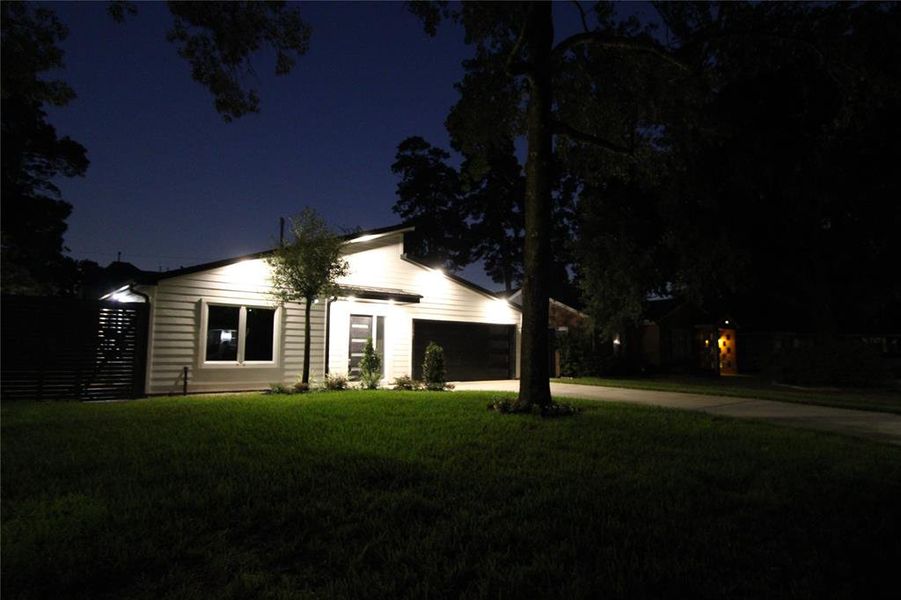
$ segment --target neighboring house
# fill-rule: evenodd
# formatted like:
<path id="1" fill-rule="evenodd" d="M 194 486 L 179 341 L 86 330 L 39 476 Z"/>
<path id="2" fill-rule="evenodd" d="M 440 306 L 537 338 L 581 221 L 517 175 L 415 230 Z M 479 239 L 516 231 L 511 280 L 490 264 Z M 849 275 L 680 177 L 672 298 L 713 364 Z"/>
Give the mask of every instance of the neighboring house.
<path id="1" fill-rule="evenodd" d="M 684 301 L 673 298 L 655 298 L 646 302 L 640 323 L 619 333 L 615 338 L 616 353 L 644 369 L 684 372 L 735 374 L 737 370 L 737 347 L 735 327 L 728 321 L 712 321 L 710 316 Z"/>
<path id="2" fill-rule="evenodd" d="M 588 315 L 568 305 L 550 297 L 548 307 L 549 311 L 548 322 L 549 338 L 548 352 L 549 350 L 548 364 L 549 372 L 552 377 L 561 377 L 561 356 L 555 340 L 558 333 L 565 333 L 571 328 L 576 328 L 587 324 L 589 319 Z M 518 308 L 522 308 L 522 289 L 518 288 L 506 299 Z M 502 297 L 503 292 L 497 292 L 498 297 Z"/>
<path id="3" fill-rule="evenodd" d="M 549 313 L 548 328 L 557 331 L 565 331 L 572 327 L 576 327 L 586 323 L 589 319 L 588 315 L 568 305 L 553 298 L 549 298 Z M 519 288 L 508 296 L 507 301 L 519 308 L 522 308 L 522 289 Z M 497 297 L 503 297 L 504 292 L 496 292 Z"/>
<path id="4" fill-rule="evenodd" d="M 518 308 L 466 280 L 420 264 L 403 254 L 403 237 L 412 227 L 394 227 L 357 234 L 347 238 L 344 256 L 350 267 L 349 275 L 339 280 L 342 292 L 335 298 L 318 298 L 312 309 L 311 378 L 320 380 L 329 372 L 357 376 L 365 340 L 371 338 L 383 362 L 384 384 L 402 375 L 419 376 L 425 347 L 432 340 L 444 348 L 448 380 L 505 379 L 518 376 L 521 313 Z M 265 252 L 152 275 L 107 295 L 123 301 L 146 301 L 150 303 L 146 385 L 147 394 L 181 393 L 187 376 L 187 392 L 258 390 L 275 383 L 293 384 L 301 373 L 304 350 L 304 306 L 293 302 L 280 307 L 271 296 L 270 268 Z"/>

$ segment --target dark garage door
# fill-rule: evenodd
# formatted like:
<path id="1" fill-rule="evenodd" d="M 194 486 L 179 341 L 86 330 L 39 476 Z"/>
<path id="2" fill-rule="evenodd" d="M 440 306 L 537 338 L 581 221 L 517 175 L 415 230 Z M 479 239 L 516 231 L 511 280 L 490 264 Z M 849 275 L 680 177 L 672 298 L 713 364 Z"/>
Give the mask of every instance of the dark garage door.
<path id="1" fill-rule="evenodd" d="M 413 319 L 413 365 L 414 378 L 421 378 L 424 353 L 429 342 L 434 341 L 444 349 L 448 381 L 508 379 L 513 377 L 515 364 L 515 326 Z"/>

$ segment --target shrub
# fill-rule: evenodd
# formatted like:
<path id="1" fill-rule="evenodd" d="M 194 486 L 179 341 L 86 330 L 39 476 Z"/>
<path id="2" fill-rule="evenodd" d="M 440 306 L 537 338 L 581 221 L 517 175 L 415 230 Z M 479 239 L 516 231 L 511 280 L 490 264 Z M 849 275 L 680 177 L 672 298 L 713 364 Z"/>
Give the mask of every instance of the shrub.
<path id="1" fill-rule="evenodd" d="M 436 391 L 445 389 L 446 381 L 446 371 L 444 359 L 444 353 L 442 347 L 431 341 L 425 351 L 424 361 L 422 365 L 423 380 L 427 389 Z"/>
<path id="2" fill-rule="evenodd" d="M 373 390 L 379 388 L 381 377 L 381 373 L 376 371 L 376 372 L 361 375 L 361 389 L 368 389 Z"/>
<path id="3" fill-rule="evenodd" d="M 372 339 L 368 337 L 364 350 L 363 356 L 360 363 L 362 387 L 366 389 L 377 389 L 381 378 L 381 360 L 375 350 L 372 343 Z"/>
<path id="4" fill-rule="evenodd" d="M 414 379 L 407 375 L 403 375 L 403 376 L 395 378 L 392 389 L 404 391 L 415 391 L 422 390 L 424 386 L 422 382 Z"/>
<path id="5" fill-rule="evenodd" d="M 305 393 L 310 391 L 310 384 L 299 381 L 294 383 L 293 388 L 294 393 Z"/>
<path id="6" fill-rule="evenodd" d="M 348 381 L 346 376 L 342 374 L 327 374 L 325 381 L 325 389 L 332 391 L 337 391 L 346 390 L 348 387 Z"/>
<path id="7" fill-rule="evenodd" d="M 292 393 L 292 389 L 283 383 L 279 382 L 271 384 L 268 393 L 273 394 L 288 394 Z"/>
<path id="8" fill-rule="evenodd" d="M 776 362 L 771 374 L 777 381 L 789 384 L 818 386 L 847 386 L 856 387 L 877 386 L 885 383 L 890 377 L 888 369 L 879 353 L 871 347 L 856 341 L 828 341 L 794 349 Z"/>
<path id="9" fill-rule="evenodd" d="M 601 357 L 598 351 L 600 343 L 590 330 L 572 327 L 569 331 L 558 333 L 555 339 L 557 348 L 560 353 L 560 368 L 561 376 L 568 377 L 598 376 L 601 363 Z"/>

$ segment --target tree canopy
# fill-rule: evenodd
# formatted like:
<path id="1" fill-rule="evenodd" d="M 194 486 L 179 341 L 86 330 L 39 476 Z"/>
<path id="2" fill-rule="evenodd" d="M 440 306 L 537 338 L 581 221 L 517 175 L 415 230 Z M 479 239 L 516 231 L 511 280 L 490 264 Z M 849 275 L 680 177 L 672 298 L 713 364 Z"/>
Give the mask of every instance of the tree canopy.
<path id="1" fill-rule="evenodd" d="M 330 229 L 325 221 L 312 208 L 307 208 L 290 221 L 290 241 L 283 241 L 267 259 L 272 275 L 273 297 L 281 303 L 296 302 L 305 302 L 305 333 L 302 383 L 309 384 L 311 336 L 311 307 L 318 297 L 326 298 L 338 293 L 337 280 L 348 273 L 348 264 L 342 257 L 344 239 Z"/>
<path id="2" fill-rule="evenodd" d="M 72 206 L 64 200 L 56 182 L 60 177 L 85 176 L 89 163 L 85 147 L 67 136 L 60 136 L 47 120 L 46 106 L 67 106 L 77 95 L 63 80 L 51 78 L 54 72 L 64 68 L 63 53 L 59 46 L 69 32 L 47 5 L 13 1 L 2 3 L 2 196 L 2 288 L 5 293 L 52 294 L 71 292 L 80 273 L 76 262 L 64 256 L 64 236 Z M 275 52 L 275 73 L 281 75 L 290 72 L 297 58 L 308 50 L 310 30 L 296 8 L 283 2 L 168 2 L 174 23 L 167 37 L 177 48 L 179 55 L 191 65 L 193 78 L 211 92 L 216 109 L 226 121 L 260 110 L 260 95 L 245 83 L 252 72 L 251 57 L 267 47 Z M 135 3 L 120 1 L 108 5 L 111 17 L 119 22 L 138 12 Z"/>
<path id="3" fill-rule="evenodd" d="M 62 255 L 66 220 L 73 207 L 63 200 L 55 179 L 59 177 L 83 176 L 89 165 L 85 148 L 67 136 L 60 137 L 55 129 L 47 120 L 46 106 L 64 106 L 76 98 L 73 89 L 62 80 L 47 78 L 48 74 L 63 67 L 63 53 L 57 45 L 67 37 L 68 31 L 50 9 L 18 2 L 5 2 L 0 5 L 2 34 L 2 108 L 0 114 L 2 121 L 2 180 L 2 289 L 7 293 L 34 294 L 58 292 L 63 285 L 64 273 L 69 265 Z"/>
<path id="4" fill-rule="evenodd" d="M 897 199 L 901 194 L 891 165 L 897 155 L 901 100 L 901 56 L 894 41 L 901 33 L 897 4 L 722 4 L 668 4 L 659 6 L 665 26 L 678 48 L 678 56 L 698 74 L 674 104 L 670 101 L 659 122 L 660 139 L 633 170 L 587 178 L 580 194 L 580 234 L 577 252 L 584 276 L 582 284 L 593 313 L 609 332 L 639 317 L 643 301 L 652 293 L 675 294 L 720 315 L 731 314 L 751 326 L 830 331 L 878 327 L 901 298 L 895 267 L 901 248 L 893 231 L 901 221 Z"/>
<path id="5" fill-rule="evenodd" d="M 528 411 L 534 403 L 544 407 L 551 404 L 547 365 L 548 341 L 547 337 L 548 305 L 551 276 L 556 183 L 563 180 L 557 171 L 558 157 L 579 159 L 586 147 L 604 163 L 620 166 L 619 156 L 629 159 L 644 145 L 651 145 L 657 134 L 653 112 L 638 111 L 648 105 L 632 92 L 639 84 L 663 86 L 690 70 L 663 44 L 634 22 L 618 23 L 609 4 L 597 3 L 588 14 L 577 1 L 571 6 L 580 13 L 582 29 L 555 36 L 553 6 L 548 2 L 472 3 L 453 8 L 441 3 L 413 3 L 412 10 L 421 17 L 426 30 L 433 35 L 442 16 L 450 17 L 463 26 L 467 42 L 473 46 L 473 57 L 464 63 L 465 76 L 457 85 L 461 97 L 446 119 L 453 145 L 469 158 L 488 158 L 507 140 L 524 137 L 528 148 L 525 169 L 523 259 L 523 326 L 520 389 L 517 407 Z"/>

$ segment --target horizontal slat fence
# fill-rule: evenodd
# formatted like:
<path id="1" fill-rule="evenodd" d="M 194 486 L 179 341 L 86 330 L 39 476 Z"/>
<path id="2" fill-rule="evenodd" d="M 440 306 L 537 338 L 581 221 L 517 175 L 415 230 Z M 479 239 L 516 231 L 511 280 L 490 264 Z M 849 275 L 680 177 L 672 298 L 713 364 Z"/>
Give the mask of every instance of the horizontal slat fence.
<path id="1" fill-rule="evenodd" d="M 0 351 L 0 396 L 4 400 L 97 400 L 141 397 L 144 390 L 148 304 L 45 297 L 3 296 L 0 302 L 2 347 Z"/>

